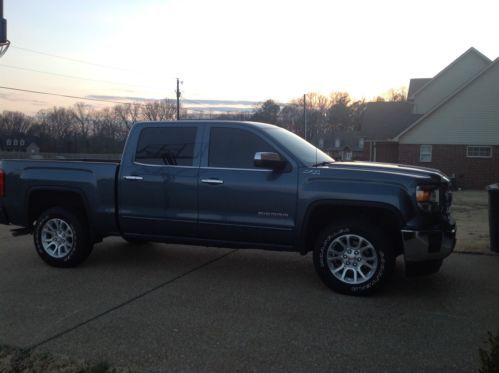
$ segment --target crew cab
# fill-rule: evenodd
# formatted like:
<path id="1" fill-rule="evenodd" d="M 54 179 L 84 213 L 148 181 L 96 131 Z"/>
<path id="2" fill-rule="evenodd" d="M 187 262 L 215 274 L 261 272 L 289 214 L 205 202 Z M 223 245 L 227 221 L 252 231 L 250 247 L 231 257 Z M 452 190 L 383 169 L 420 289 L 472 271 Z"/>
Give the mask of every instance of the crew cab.
<path id="1" fill-rule="evenodd" d="M 402 165 L 361 162 L 338 162 L 300 137 L 282 128 L 263 123 L 228 121 L 173 121 L 135 124 L 128 136 L 120 163 L 107 162 L 43 160 L 0 160 L 0 223 L 22 227 L 20 232 L 33 234 L 36 251 L 45 262 L 55 267 L 71 267 L 79 265 L 89 256 L 94 245 L 109 236 L 121 236 L 131 243 L 148 241 L 208 246 L 293 251 L 304 255 L 312 251 L 316 272 L 328 287 L 345 294 L 367 294 L 378 288 L 391 276 L 397 256 L 404 255 L 407 274 L 427 274 L 436 272 L 455 246 L 456 227 L 450 213 L 451 195 L 449 178 L 437 170 Z"/>

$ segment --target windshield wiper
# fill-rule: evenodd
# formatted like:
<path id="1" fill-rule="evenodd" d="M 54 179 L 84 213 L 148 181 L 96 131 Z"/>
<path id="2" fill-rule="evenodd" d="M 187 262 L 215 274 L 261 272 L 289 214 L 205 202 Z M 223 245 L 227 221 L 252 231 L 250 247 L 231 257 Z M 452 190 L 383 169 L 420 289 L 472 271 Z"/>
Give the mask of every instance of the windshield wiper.
<path id="1" fill-rule="evenodd" d="M 323 161 L 318 163 L 317 163 L 312 166 L 313 167 L 328 166 L 326 165 L 332 164 L 335 162 L 333 161 Z"/>

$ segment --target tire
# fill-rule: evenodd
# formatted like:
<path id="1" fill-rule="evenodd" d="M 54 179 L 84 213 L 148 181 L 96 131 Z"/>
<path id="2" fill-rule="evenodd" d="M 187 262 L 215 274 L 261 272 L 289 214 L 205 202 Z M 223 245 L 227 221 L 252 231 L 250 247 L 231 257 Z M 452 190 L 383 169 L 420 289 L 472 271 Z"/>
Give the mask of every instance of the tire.
<path id="1" fill-rule="evenodd" d="M 74 211 L 63 208 L 52 208 L 43 212 L 37 219 L 34 230 L 34 241 L 36 250 L 39 256 L 48 264 L 55 267 L 74 267 L 79 265 L 90 255 L 93 246 L 90 240 L 88 228 L 83 219 L 77 215 Z"/>
<path id="2" fill-rule="evenodd" d="M 367 295 L 380 288 L 393 272 L 395 264 L 395 257 L 391 242 L 383 231 L 369 221 L 346 220 L 342 222 L 335 222 L 324 229 L 317 239 L 313 256 L 315 269 L 321 279 L 328 287 L 337 292 L 349 295 Z"/>
<path id="3" fill-rule="evenodd" d="M 438 260 L 435 260 L 419 262 L 406 262 L 406 274 L 408 277 L 412 277 L 425 276 L 437 273 L 440 269 L 443 263 L 442 259 Z"/>

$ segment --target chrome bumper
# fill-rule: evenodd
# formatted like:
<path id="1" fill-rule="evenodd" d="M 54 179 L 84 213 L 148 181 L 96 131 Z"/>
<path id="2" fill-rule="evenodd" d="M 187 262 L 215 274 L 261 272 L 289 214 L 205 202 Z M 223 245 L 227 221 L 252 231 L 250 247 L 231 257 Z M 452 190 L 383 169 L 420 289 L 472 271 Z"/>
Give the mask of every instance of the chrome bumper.
<path id="1" fill-rule="evenodd" d="M 456 227 L 454 226 L 448 231 L 442 231 L 438 230 L 434 231 L 423 231 L 401 230 L 404 249 L 405 262 L 414 262 L 443 259 L 451 254 L 456 244 Z"/>

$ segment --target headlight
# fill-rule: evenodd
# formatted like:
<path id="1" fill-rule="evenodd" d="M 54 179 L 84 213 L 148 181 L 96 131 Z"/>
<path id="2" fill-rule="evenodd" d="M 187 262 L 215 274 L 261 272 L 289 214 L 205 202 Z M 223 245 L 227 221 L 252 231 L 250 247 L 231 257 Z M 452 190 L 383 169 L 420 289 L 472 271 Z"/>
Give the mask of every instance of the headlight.
<path id="1" fill-rule="evenodd" d="M 439 191 L 438 187 L 432 186 L 418 186 L 416 189 L 416 200 L 419 207 L 423 210 L 427 212 L 431 212 L 438 208 L 439 202 Z"/>

